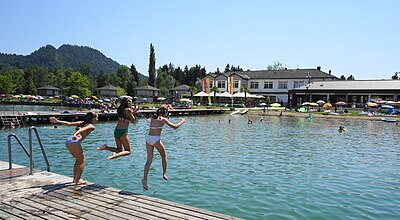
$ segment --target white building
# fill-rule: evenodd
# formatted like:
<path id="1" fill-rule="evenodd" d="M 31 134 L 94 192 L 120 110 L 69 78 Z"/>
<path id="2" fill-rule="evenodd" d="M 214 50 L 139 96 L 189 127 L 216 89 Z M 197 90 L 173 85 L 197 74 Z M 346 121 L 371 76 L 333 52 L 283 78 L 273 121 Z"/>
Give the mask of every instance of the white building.
<path id="1" fill-rule="evenodd" d="M 238 71 L 215 74 L 208 74 L 203 79 L 203 91 L 207 93 L 211 92 L 211 87 L 218 86 L 218 92 L 228 92 L 232 94 L 238 92 L 243 91 L 246 87 L 251 94 L 261 95 L 271 102 L 282 102 L 287 105 L 289 90 L 296 88 L 298 88 L 312 82 L 325 81 L 330 81 L 339 80 L 338 77 L 331 75 L 331 71 L 328 73 L 322 71 L 319 66 L 315 69 L 295 69 L 273 70 L 245 71 Z"/>

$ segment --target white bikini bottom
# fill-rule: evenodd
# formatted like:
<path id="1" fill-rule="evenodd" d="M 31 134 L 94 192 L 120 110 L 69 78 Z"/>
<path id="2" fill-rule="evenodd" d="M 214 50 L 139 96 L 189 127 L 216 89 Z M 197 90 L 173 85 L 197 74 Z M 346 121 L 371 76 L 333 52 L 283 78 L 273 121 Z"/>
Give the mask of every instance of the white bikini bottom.
<path id="1" fill-rule="evenodd" d="M 148 135 L 146 139 L 146 142 L 151 145 L 153 146 L 154 144 L 160 140 L 160 136 Z"/>

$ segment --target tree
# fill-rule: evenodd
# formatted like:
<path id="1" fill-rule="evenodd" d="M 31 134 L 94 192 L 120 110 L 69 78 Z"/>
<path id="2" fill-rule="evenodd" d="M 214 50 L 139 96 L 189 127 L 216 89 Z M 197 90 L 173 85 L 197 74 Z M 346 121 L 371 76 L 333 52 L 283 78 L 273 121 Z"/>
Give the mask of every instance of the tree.
<path id="1" fill-rule="evenodd" d="M 343 75 L 341 75 L 340 80 L 346 80 L 345 76 Z"/>
<path id="2" fill-rule="evenodd" d="M 284 70 L 285 68 L 282 63 L 280 63 L 277 59 L 272 65 L 268 65 L 267 68 L 269 70 Z"/>
<path id="3" fill-rule="evenodd" d="M 197 87 L 195 86 L 191 86 L 190 85 L 189 90 L 191 94 L 191 98 L 193 101 L 193 95 L 199 91 Z"/>
<path id="4" fill-rule="evenodd" d="M 151 86 L 155 86 L 156 70 L 155 66 L 156 62 L 154 47 L 151 43 L 150 45 L 150 53 L 149 62 L 149 66 L 148 70 L 149 78 L 148 84 Z"/>
<path id="5" fill-rule="evenodd" d="M 110 76 L 106 73 L 104 71 L 100 71 L 99 75 L 97 79 L 97 83 L 98 87 L 103 87 L 109 84 L 110 78 Z"/>
<path id="6" fill-rule="evenodd" d="M 88 76 L 83 75 L 79 72 L 73 72 L 69 78 L 67 79 L 67 83 L 69 86 L 69 93 L 70 95 L 75 94 L 81 97 L 87 97 L 91 95 L 90 89 L 90 77 Z"/>
<path id="7" fill-rule="evenodd" d="M 216 101 L 216 94 L 219 90 L 218 86 L 213 86 L 211 89 L 212 92 L 214 92 L 214 104 Z"/>
<path id="8" fill-rule="evenodd" d="M 130 68 L 133 80 L 136 84 L 136 86 L 140 84 L 139 73 L 136 68 L 135 65 L 132 64 Z"/>
<path id="9" fill-rule="evenodd" d="M 228 63 L 225 68 L 225 72 L 229 72 L 230 71 L 230 67 L 229 63 Z"/>
<path id="10" fill-rule="evenodd" d="M 80 63 L 79 68 L 78 66 L 78 71 L 83 75 L 90 76 L 91 68 L 89 64 L 84 63 Z"/>
<path id="11" fill-rule="evenodd" d="M 119 83 L 120 84 L 116 85 L 122 88 L 126 91 L 129 91 L 128 85 L 132 79 L 132 76 L 130 70 L 127 66 L 123 65 L 122 65 L 118 68 L 117 72 L 117 76 L 120 80 L 119 79 Z"/>
<path id="12" fill-rule="evenodd" d="M 12 78 L 13 77 L 9 74 L 0 74 L 0 92 L 5 93 L 13 93 L 14 91 L 14 84 Z"/>
<path id="13" fill-rule="evenodd" d="M 245 98 L 245 105 L 247 105 L 247 93 L 250 93 L 250 88 L 246 86 L 246 87 L 243 88 L 243 87 L 239 90 L 242 92 L 244 92 Z"/>
<path id="14" fill-rule="evenodd" d="M 28 68 L 25 74 L 24 86 L 23 91 L 24 94 L 36 94 L 37 92 L 35 84 L 35 75 L 36 71 L 35 67 L 32 67 Z"/>
<path id="15" fill-rule="evenodd" d="M 352 75 L 351 75 L 346 79 L 349 80 L 355 80 L 354 76 Z"/>
<path id="16" fill-rule="evenodd" d="M 66 83 L 66 76 L 68 71 L 69 70 L 61 67 L 58 67 L 54 69 L 48 82 L 47 85 L 49 85 L 62 89 L 65 87 Z"/>
<path id="17" fill-rule="evenodd" d="M 7 69 L 4 73 L 0 73 L 0 78 L 1 76 L 0 83 L 0 90 L 6 93 L 14 93 L 18 94 L 23 93 L 24 89 L 24 82 L 25 78 L 24 71 L 20 69 Z M 11 79 L 11 81 L 8 80 Z"/>
<path id="18" fill-rule="evenodd" d="M 117 87 L 117 89 L 116 93 L 117 97 L 119 97 L 125 95 L 126 95 L 126 91 L 122 88 L 121 87 Z"/>
<path id="19" fill-rule="evenodd" d="M 173 88 L 174 84 L 175 86 L 175 81 L 173 77 L 161 69 L 158 69 L 158 72 L 156 82 L 157 88 L 160 89 L 160 92 L 162 96 L 167 97 L 169 89 Z"/>
<path id="20" fill-rule="evenodd" d="M 393 76 L 391 78 L 394 80 L 399 80 L 399 76 L 398 75 L 400 72 L 395 72 Z"/>

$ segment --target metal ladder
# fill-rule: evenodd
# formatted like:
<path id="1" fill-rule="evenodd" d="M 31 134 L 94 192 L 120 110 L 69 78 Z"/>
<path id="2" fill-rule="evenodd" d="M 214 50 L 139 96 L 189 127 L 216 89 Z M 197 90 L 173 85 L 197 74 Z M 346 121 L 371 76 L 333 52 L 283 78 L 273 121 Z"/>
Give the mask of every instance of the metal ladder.
<path id="1" fill-rule="evenodd" d="M 28 152 L 23 144 L 17 136 L 13 133 L 8 135 L 7 140 L 8 138 L 8 147 L 9 167 L 10 171 L 12 168 L 12 164 L 11 141 L 11 137 L 14 137 L 29 158 L 30 160 L 30 171 L 29 175 L 33 175 L 34 162 L 33 157 L 32 148 L 33 150 L 32 143 L 32 130 L 34 131 L 40 147 L 47 166 L 47 171 L 50 172 L 50 166 L 43 146 L 41 142 L 41 140 L 36 127 L 33 126 L 29 128 L 29 152 Z"/>
<path id="2" fill-rule="evenodd" d="M 19 116 L 19 111 L 17 107 L 17 111 L 18 113 L 16 117 L 14 113 L 13 114 L 13 116 L 11 118 L 7 117 L 5 112 L 3 108 L 0 106 L 1 113 L 0 116 L 1 121 L 4 127 L 5 126 L 12 126 L 10 125 L 17 126 L 21 126 L 21 124 L 25 125 L 23 120 L 21 116 Z M 14 110 L 12 111 L 14 112 Z"/>

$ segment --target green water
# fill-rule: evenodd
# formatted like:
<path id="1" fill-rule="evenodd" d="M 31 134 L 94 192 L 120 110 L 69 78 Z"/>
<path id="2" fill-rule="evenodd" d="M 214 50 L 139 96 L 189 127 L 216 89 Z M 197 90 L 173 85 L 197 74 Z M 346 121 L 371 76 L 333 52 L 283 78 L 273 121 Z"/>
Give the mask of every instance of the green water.
<path id="1" fill-rule="evenodd" d="M 266 117 L 264 122 L 259 122 L 260 116 L 244 116 L 214 115 L 212 116 L 195 116 L 187 118 L 187 123 L 177 130 L 165 128 L 162 139 L 165 145 L 169 159 L 168 175 L 170 179 L 168 182 L 162 179 L 161 161 L 159 155 L 155 156 L 149 176 L 149 191 L 142 191 L 140 182 L 143 174 L 143 166 L 146 160 L 145 139 L 148 129 L 148 123 L 142 118 L 137 124 L 130 127 L 130 134 L 133 151 L 131 156 L 109 161 L 105 159 L 111 152 L 95 151 L 96 147 L 104 143 L 114 144 L 113 135 L 114 123 L 99 123 L 96 130 L 82 143 L 87 157 L 87 163 L 83 176 L 88 181 L 116 188 L 130 191 L 247 219 L 397 219 L 400 212 L 400 157 L 399 140 L 400 127 L 392 123 L 364 120 L 344 121 L 313 118 L 312 122 L 305 118 Z M 50 161 L 52 172 L 71 176 L 73 160 L 66 149 L 64 143 L 66 139 L 73 131 L 72 127 L 59 126 L 55 129 L 49 125 L 38 128 Z M 8 128 L 0 132 L 0 160 L 7 161 L 7 147 L 6 136 L 11 132 Z M 28 165 L 28 160 L 13 140 L 13 163 Z M 14 131 L 27 146 L 28 128 L 19 128 Z M 40 156 L 40 151 L 36 148 L 35 153 L 36 168 L 44 170 L 46 166 Z M 340 133 L 336 131 L 337 127 L 344 124 L 348 131 Z M 252 119 L 254 124 L 247 124 L 247 119 Z M 228 118 L 233 119 L 228 125 Z M 177 117 L 171 121 L 178 122 Z"/>

